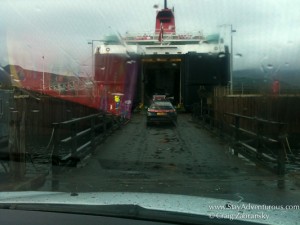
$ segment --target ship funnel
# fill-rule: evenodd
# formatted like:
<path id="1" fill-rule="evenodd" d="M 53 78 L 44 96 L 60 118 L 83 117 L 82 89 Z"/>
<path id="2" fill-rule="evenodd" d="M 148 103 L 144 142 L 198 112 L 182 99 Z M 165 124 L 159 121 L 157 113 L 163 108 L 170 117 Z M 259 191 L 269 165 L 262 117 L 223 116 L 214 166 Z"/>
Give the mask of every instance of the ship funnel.
<path id="1" fill-rule="evenodd" d="M 162 9 L 158 11 L 156 16 L 155 31 L 156 34 L 165 33 L 173 34 L 176 32 L 175 25 L 175 17 L 173 12 L 175 12 L 172 10 L 167 8 L 167 0 L 164 0 L 164 9 Z"/>

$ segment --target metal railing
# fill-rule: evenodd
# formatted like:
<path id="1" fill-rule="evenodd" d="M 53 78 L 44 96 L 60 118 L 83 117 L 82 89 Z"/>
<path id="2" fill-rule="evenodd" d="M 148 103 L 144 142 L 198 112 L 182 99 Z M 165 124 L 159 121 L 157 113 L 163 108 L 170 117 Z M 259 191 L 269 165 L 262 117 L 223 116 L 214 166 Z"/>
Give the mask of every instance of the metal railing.
<path id="1" fill-rule="evenodd" d="M 179 33 L 164 33 L 163 38 L 164 36 L 164 40 L 205 40 L 205 37 L 202 32 L 183 32 Z M 144 40 L 145 41 L 158 40 L 159 34 L 160 33 L 147 32 L 143 32 L 145 33 L 129 33 L 124 36 L 124 40 L 127 42 L 128 41 L 140 41 Z"/>

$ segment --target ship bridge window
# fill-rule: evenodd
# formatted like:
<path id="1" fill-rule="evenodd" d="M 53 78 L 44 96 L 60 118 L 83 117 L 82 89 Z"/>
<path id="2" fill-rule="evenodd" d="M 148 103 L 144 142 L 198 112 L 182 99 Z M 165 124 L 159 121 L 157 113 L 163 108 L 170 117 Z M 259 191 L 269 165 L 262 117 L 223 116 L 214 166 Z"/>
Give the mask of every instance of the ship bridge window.
<path id="1" fill-rule="evenodd" d="M 160 17 L 173 17 L 173 15 L 171 11 L 162 11 L 160 12 L 159 12 L 157 16 Z"/>
<path id="2" fill-rule="evenodd" d="M 163 23 L 169 23 L 170 21 L 170 19 L 161 19 L 160 22 Z"/>

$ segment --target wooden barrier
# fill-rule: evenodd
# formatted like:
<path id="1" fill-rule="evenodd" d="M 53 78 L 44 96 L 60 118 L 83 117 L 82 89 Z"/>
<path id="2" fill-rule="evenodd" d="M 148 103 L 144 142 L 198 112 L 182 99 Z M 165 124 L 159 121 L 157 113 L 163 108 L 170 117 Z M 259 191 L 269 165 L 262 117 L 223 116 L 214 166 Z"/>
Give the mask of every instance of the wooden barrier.
<path id="1" fill-rule="evenodd" d="M 261 118 L 245 116 L 237 114 L 230 113 L 226 113 L 223 115 L 235 118 L 234 119 L 234 124 L 230 124 L 230 126 L 234 131 L 234 141 L 232 145 L 233 150 L 235 155 L 238 155 L 239 153 L 255 162 L 260 162 L 267 166 L 277 164 L 276 171 L 278 175 L 285 175 L 285 167 L 287 156 L 286 152 L 282 145 L 282 142 L 279 137 L 282 135 L 287 124 L 279 122 L 266 120 Z M 264 134 L 264 124 L 270 125 L 278 131 L 278 135 L 275 139 Z M 256 128 L 256 132 L 251 131 L 244 128 L 240 126 L 241 120 L 248 120 L 255 124 Z M 274 146 L 274 154 L 272 157 L 264 152 L 263 147 L 264 143 L 271 144 Z M 249 139 L 244 140 L 240 137 L 244 134 L 251 137 L 250 142 Z"/>
<path id="2" fill-rule="evenodd" d="M 78 162 L 79 162 L 89 155 L 95 150 L 96 146 L 100 143 L 116 129 L 120 128 L 121 124 L 121 118 L 111 114 L 100 113 L 57 123 L 53 123 L 53 132 L 52 139 L 50 145 L 52 145 L 52 157 L 51 155 L 52 163 L 52 190 L 58 190 L 59 184 L 58 179 L 55 178 L 61 171 L 61 170 L 67 166 L 76 166 Z"/>
<path id="3" fill-rule="evenodd" d="M 207 105 L 198 104 L 194 104 L 194 109 L 192 113 L 192 117 L 195 122 L 200 121 L 203 127 L 207 128 L 210 130 L 214 130 L 219 133 L 219 136 L 228 140 L 233 150 L 234 155 L 238 156 L 240 154 L 253 161 L 267 166 L 273 170 L 275 168 L 277 174 L 281 175 L 285 174 L 285 170 L 287 157 L 287 149 L 289 148 L 287 138 L 287 125 L 286 123 L 263 119 L 262 118 L 247 116 L 235 113 L 229 113 L 225 112 L 222 117 L 216 117 L 217 112 Z M 266 144 L 270 147 L 269 152 L 265 152 Z M 269 130 L 272 130 L 272 135 L 269 135 Z M 284 145 L 285 142 L 286 148 Z"/>
<path id="4" fill-rule="evenodd" d="M 9 171 L 12 178 L 16 180 L 22 179 L 25 175 L 26 171 L 26 149 L 25 122 L 25 117 L 26 115 L 25 110 L 20 111 L 22 112 L 16 111 L 12 111 L 11 113 L 11 117 L 9 131 Z M 26 110 L 26 99 L 24 99 L 20 102 L 22 103 L 22 108 Z"/>
<path id="5" fill-rule="evenodd" d="M 54 134 L 53 135 L 53 147 L 52 162 L 56 165 L 64 165 L 70 163 L 74 165 L 93 151 L 97 145 L 107 137 L 113 130 L 118 129 L 121 125 L 119 118 L 114 115 L 102 113 L 98 113 L 100 114 L 95 114 L 58 123 L 53 123 Z"/>

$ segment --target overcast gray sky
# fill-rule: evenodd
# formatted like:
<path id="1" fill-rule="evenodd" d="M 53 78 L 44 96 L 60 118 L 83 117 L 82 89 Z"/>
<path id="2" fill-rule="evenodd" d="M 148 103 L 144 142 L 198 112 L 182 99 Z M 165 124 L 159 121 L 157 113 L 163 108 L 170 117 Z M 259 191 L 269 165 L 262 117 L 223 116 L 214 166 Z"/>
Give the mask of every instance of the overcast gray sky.
<path id="1" fill-rule="evenodd" d="M 157 4 L 163 8 L 163 0 L 41 0 L 1 0 L 0 15 L 0 65 L 13 64 L 18 64 L 28 69 L 42 70 L 43 61 L 42 56 L 44 56 L 45 69 L 52 72 L 67 74 L 83 74 L 90 73 L 91 65 L 91 46 L 87 41 L 99 39 L 104 35 L 116 31 L 123 34 L 127 31 L 132 32 L 154 31 L 155 14 L 156 10 L 153 6 Z M 205 34 L 221 31 L 220 24 L 231 24 L 237 32 L 233 34 L 234 48 L 234 69 L 249 68 L 272 65 L 276 68 L 299 68 L 300 52 L 300 0 L 295 0 L 169 0 L 168 5 L 171 9 L 174 5 L 175 11 L 177 32 L 192 31 L 201 31 Z M 229 43 L 229 27 L 222 31 L 226 33 L 226 41 Z"/>

